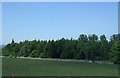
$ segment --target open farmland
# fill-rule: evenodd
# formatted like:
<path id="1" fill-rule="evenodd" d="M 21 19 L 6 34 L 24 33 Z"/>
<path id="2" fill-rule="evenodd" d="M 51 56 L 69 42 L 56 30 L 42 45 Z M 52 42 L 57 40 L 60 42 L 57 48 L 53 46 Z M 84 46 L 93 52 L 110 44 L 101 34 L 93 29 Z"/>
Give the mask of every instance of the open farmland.
<path id="1" fill-rule="evenodd" d="M 118 74 L 118 65 L 116 64 L 102 64 L 94 63 L 90 64 L 86 62 L 73 62 L 64 61 L 48 60 L 32 59 L 28 59 L 16 58 L 18 59 L 12 58 L 7 58 L 3 57 L 2 62 L 3 60 L 3 76 L 12 76 L 10 75 L 14 74 L 14 76 L 117 76 Z"/>

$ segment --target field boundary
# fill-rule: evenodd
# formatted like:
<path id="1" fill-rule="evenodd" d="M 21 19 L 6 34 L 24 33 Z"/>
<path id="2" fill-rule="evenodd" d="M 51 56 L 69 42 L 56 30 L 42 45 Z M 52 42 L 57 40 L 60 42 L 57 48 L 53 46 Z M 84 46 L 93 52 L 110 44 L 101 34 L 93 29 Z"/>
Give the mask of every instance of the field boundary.
<path id="1" fill-rule="evenodd" d="M 91 60 L 82 60 L 70 59 L 64 59 L 52 58 L 38 58 L 26 57 L 18 57 L 16 58 L 25 59 L 36 59 L 43 60 L 47 60 L 60 61 L 73 62 L 89 62 Z M 100 63 L 111 64 L 115 64 L 113 62 L 109 61 L 95 61 L 95 63 Z M 6 56 L 2 56 L 0 57 L 4 57 Z M 5 57 L 8 58 L 10 57 Z"/>

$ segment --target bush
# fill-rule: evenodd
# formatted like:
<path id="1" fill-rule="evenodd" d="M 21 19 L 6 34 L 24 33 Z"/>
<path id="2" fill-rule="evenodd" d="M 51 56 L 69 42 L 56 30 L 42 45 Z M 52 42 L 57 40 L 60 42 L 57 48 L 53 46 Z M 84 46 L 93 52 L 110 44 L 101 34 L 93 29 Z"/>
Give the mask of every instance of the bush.
<path id="1" fill-rule="evenodd" d="M 34 57 L 33 58 L 37 56 L 37 51 L 35 50 L 34 49 L 30 55 L 30 57 Z"/>
<path id="2" fill-rule="evenodd" d="M 47 58 L 46 53 L 44 52 L 42 53 L 41 53 L 39 57 L 42 58 Z"/>
<path id="3" fill-rule="evenodd" d="M 75 53 L 73 57 L 73 59 L 75 59 L 79 60 L 80 58 L 80 53 Z"/>
<path id="4" fill-rule="evenodd" d="M 13 58 L 13 55 L 9 55 L 9 58 Z"/>

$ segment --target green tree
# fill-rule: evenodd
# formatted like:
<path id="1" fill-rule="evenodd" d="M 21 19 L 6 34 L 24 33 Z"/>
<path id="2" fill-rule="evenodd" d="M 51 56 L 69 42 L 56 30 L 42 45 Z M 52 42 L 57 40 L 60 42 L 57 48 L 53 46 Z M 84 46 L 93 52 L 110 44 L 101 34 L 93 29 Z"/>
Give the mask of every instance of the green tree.
<path id="1" fill-rule="evenodd" d="M 88 38 L 87 35 L 81 34 L 78 39 L 80 41 L 84 42 L 84 43 L 88 42 Z"/>
<path id="2" fill-rule="evenodd" d="M 19 48 L 19 44 L 16 43 L 14 47 L 13 46 L 13 50 L 15 58 L 17 58 L 17 53 L 18 53 L 20 49 Z"/>
<path id="3" fill-rule="evenodd" d="M 83 59 L 95 61 L 96 60 L 111 60 L 115 63 L 119 63 L 119 58 L 117 57 L 119 54 L 119 44 L 118 40 L 120 39 L 120 34 L 113 34 L 110 41 L 107 41 L 106 37 L 105 35 L 101 35 L 99 40 L 97 35 L 93 34 L 88 36 L 84 34 L 81 34 L 77 40 L 72 39 L 65 39 L 63 38 L 59 40 L 53 41 L 55 40 L 44 41 L 36 40 L 30 41 L 26 40 L 24 41 L 19 43 L 15 43 L 15 42 L 12 38 L 12 42 L 11 43 L 6 45 L 2 50 L 2 54 L 5 56 L 9 56 L 11 57 L 15 56 L 15 57 L 20 56 L 29 57 L 27 56 L 33 57 L 50 58 L 56 58 L 73 59 Z"/>
<path id="4" fill-rule="evenodd" d="M 56 53 L 55 49 L 54 40 L 50 41 L 50 39 L 46 45 L 46 46 L 45 50 L 46 48 L 45 53 L 46 53 L 48 58 L 55 58 Z"/>
<path id="5" fill-rule="evenodd" d="M 20 56 L 28 57 L 27 56 L 27 47 L 24 45 L 20 50 L 17 55 Z"/>
<path id="6" fill-rule="evenodd" d="M 56 41 L 56 48 L 55 46 L 56 50 L 56 58 L 60 58 L 60 56 L 63 51 L 66 40 L 63 38 L 61 39 Z"/>
<path id="7" fill-rule="evenodd" d="M 7 44 L 2 50 L 2 55 L 5 56 L 9 56 L 10 55 L 12 51 L 11 46 L 11 44 Z"/>
<path id="8" fill-rule="evenodd" d="M 111 55 L 111 59 L 115 64 L 117 64 L 115 63 L 120 64 L 120 40 L 118 40 L 118 42 L 117 40 L 111 48 L 111 52 L 112 50 Z"/>
<path id="9" fill-rule="evenodd" d="M 78 43 L 76 44 L 77 46 L 77 51 L 75 52 L 78 52 L 74 54 L 77 55 L 73 57 L 76 57 L 78 59 L 88 59 L 87 49 L 88 39 L 87 35 L 81 34 L 78 39 Z"/>
<path id="10" fill-rule="evenodd" d="M 39 57 L 42 58 L 47 58 L 47 56 L 45 52 L 42 52 Z"/>
<path id="11" fill-rule="evenodd" d="M 37 48 L 37 56 L 38 58 L 43 51 L 44 53 L 44 49 L 46 42 L 47 41 L 39 41 L 38 39 Z"/>
<path id="12" fill-rule="evenodd" d="M 74 52 L 76 51 L 76 46 L 75 41 L 71 39 L 72 40 L 67 40 L 64 46 L 64 48 L 60 56 L 60 58 L 65 59 L 73 59 Z"/>
<path id="13" fill-rule="evenodd" d="M 15 42 L 13 38 L 11 44 L 11 48 L 13 48 L 15 46 Z"/>
<path id="14" fill-rule="evenodd" d="M 101 35 L 100 37 L 99 50 L 98 48 L 99 51 L 98 60 L 109 60 L 109 55 L 108 55 L 110 51 L 110 47 L 105 35 Z"/>
<path id="15" fill-rule="evenodd" d="M 120 40 L 120 34 L 112 34 L 114 35 L 110 36 L 110 40 L 109 45 L 112 47 L 116 41 Z"/>
<path id="16" fill-rule="evenodd" d="M 30 55 L 30 57 L 34 57 L 32 58 L 37 57 L 37 50 L 33 50 Z"/>
<path id="17" fill-rule="evenodd" d="M 88 58 L 93 61 L 95 61 L 97 58 L 99 52 L 98 51 L 99 46 L 98 45 L 98 36 L 94 34 L 90 35 L 89 35 L 88 39 L 89 37 L 89 40 L 88 47 L 89 45 L 88 50 Z"/>

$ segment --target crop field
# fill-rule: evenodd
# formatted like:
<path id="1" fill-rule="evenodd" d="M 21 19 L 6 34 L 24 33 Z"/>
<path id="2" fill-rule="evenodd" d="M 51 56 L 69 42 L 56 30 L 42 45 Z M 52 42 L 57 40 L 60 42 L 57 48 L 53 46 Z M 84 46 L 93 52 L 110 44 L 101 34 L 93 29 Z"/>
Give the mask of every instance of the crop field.
<path id="1" fill-rule="evenodd" d="M 10 75 L 14 74 L 14 76 L 117 76 L 118 74 L 118 65 L 116 64 L 106 64 L 92 63 L 90 64 L 86 62 L 72 62 L 64 61 L 48 60 L 33 59 L 29 59 L 17 58 L 18 59 L 12 58 L 7 58 L 3 57 L 2 62 L 2 67 L 3 65 L 2 70 L 3 70 L 2 72 L 3 76 L 12 76 Z"/>

